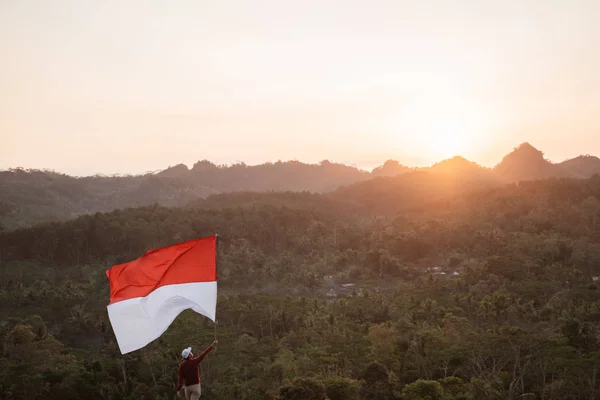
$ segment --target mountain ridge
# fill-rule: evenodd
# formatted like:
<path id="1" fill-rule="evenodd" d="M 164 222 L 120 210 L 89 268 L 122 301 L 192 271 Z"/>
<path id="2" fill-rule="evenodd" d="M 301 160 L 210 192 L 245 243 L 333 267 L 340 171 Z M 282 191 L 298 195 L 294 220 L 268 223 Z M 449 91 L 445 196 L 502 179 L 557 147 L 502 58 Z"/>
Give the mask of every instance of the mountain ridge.
<path id="1" fill-rule="evenodd" d="M 468 183 L 469 187 L 480 185 L 496 184 L 553 178 L 587 178 L 600 173 L 600 159 L 591 155 L 581 156 L 558 163 L 552 163 L 544 158 L 543 153 L 528 143 L 522 143 L 491 169 L 458 156 L 439 162 L 428 167 L 415 168 L 406 166 L 395 160 L 388 160 L 382 165 L 369 172 L 356 167 L 325 160 L 317 164 L 309 164 L 298 161 L 277 161 L 251 166 L 241 163 L 228 166 L 215 164 L 207 160 L 198 161 L 190 168 L 183 164 L 177 164 L 160 171 L 128 176 L 97 176 L 76 177 L 47 170 L 26 170 L 20 168 L 0 171 L 0 229 L 12 229 L 37 223 L 73 218 L 80 215 L 155 204 L 166 206 L 184 206 L 197 200 L 222 193 L 284 191 L 322 193 L 335 192 L 372 179 L 391 178 L 417 172 L 432 174 L 427 184 L 444 186 L 448 184 Z M 391 184 L 403 186 L 406 182 L 390 179 Z M 419 180 L 408 177 L 415 186 Z"/>

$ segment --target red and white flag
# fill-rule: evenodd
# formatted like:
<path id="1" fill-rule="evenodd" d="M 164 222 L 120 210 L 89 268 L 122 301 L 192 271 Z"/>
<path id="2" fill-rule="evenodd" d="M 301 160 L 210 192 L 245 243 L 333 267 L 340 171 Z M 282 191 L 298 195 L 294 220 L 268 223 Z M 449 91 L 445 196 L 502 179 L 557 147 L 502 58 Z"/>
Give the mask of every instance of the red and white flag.
<path id="1" fill-rule="evenodd" d="M 141 348 L 162 335 L 178 315 L 186 309 L 190 309 L 215 321 L 217 294 L 217 236 L 212 236 L 189 241 L 150 251 L 134 261 L 114 266 L 106 271 L 110 284 L 110 302 L 106 309 L 122 355 Z"/>

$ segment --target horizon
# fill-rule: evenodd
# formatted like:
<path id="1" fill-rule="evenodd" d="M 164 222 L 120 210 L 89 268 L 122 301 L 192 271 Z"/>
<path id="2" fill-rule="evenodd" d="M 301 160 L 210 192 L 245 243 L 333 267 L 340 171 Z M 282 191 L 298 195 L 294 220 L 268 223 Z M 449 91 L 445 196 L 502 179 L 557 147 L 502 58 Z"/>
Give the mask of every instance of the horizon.
<path id="1" fill-rule="evenodd" d="M 534 143 L 554 164 L 584 154 L 600 154 L 600 53 L 599 1 L 529 3 L 492 1 L 476 5 L 452 4 L 439 0 L 424 3 L 350 1 L 342 8 L 334 2 L 288 4 L 272 1 L 249 4 L 243 2 L 150 4 L 137 0 L 127 3 L 8 1 L 0 3 L 0 48 L 5 60 L 0 66 L 0 168 L 47 169 L 74 176 L 138 174 L 205 159 L 222 166 L 243 162 L 250 166 L 290 159 L 312 164 L 327 160 L 369 171 L 391 159 L 410 167 L 425 167 L 458 155 L 490 169 L 519 143 Z"/>
<path id="2" fill-rule="evenodd" d="M 28 168 L 20 166 L 12 167 L 4 169 L 0 169 L 0 172 L 18 169 L 44 171 L 66 175 L 78 178 L 94 176 L 118 177 L 119 176 L 137 176 L 158 173 L 183 164 L 188 170 L 192 170 L 195 163 L 203 161 L 207 161 L 218 167 L 228 168 L 236 165 L 243 164 L 248 167 L 252 167 L 269 164 L 296 162 L 307 165 L 318 165 L 326 161 L 331 163 L 355 168 L 360 171 L 372 173 L 374 169 L 381 167 L 388 161 L 396 162 L 400 165 L 408 168 L 417 170 L 422 168 L 426 169 L 440 163 L 458 158 L 474 163 L 484 168 L 493 169 L 497 166 L 508 153 L 492 165 L 484 165 L 468 158 L 458 155 L 436 161 L 427 165 L 408 165 L 396 159 L 389 159 L 385 160 L 380 163 L 369 168 L 363 168 L 354 164 L 350 164 L 328 159 L 321 160 L 317 162 L 307 162 L 295 159 L 266 161 L 261 163 L 249 164 L 242 161 L 238 161 L 231 163 L 217 163 L 211 160 L 204 159 L 195 161 L 191 164 L 180 163 L 174 164 L 161 168 L 134 173 L 114 173 L 110 174 L 101 172 L 97 172 L 89 174 L 73 174 L 48 168 Z M 558 161 L 548 159 L 542 150 L 526 141 L 512 148 L 511 152 L 518 150 L 522 145 L 528 145 L 542 153 L 545 160 L 553 164 L 558 164 L 582 156 L 586 156 L 599 157 L 593 154 L 583 153 Z"/>

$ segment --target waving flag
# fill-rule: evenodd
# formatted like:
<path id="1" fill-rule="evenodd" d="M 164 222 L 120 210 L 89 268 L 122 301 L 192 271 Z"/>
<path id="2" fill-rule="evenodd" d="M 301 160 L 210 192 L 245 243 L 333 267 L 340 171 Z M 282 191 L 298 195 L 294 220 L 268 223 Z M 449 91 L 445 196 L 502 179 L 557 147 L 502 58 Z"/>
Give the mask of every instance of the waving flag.
<path id="1" fill-rule="evenodd" d="M 217 294 L 217 235 L 189 241 L 150 251 L 134 261 L 114 266 L 106 271 L 110 284 L 110 301 L 108 307 L 108 315 L 121 352 L 123 354 L 142 348 L 163 334 L 178 315 L 186 309 L 190 309 L 215 321 Z"/>

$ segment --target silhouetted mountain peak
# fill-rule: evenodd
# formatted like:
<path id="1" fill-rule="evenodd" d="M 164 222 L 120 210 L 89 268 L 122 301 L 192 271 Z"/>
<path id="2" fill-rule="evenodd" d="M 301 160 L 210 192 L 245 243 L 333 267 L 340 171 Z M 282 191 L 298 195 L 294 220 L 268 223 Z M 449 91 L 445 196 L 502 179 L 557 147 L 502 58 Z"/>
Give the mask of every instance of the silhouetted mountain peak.
<path id="1" fill-rule="evenodd" d="M 441 161 L 433 165 L 431 168 L 448 167 L 462 167 L 477 166 L 477 164 L 470 161 L 461 156 L 455 156 L 451 158 Z"/>
<path id="2" fill-rule="evenodd" d="M 545 159 L 543 153 L 528 143 L 523 143 L 512 151 L 512 152 L 506 155 L 498 166 L 501 169 L 508 166 L 518 165 L 520 167 L 527 167 L 533 164 L 538 164 L 551 165 L 551 163 Z"/>
<path id="3" fill-rule="evenodd" d="M 515 148 L 513 152 L 508 155 L 523 157 L 528 157 L 540 159 L 544 160 L 544 153 L 533 146 L 529 142 L 525 142 Z"/>
<path id="4" fill-rule="evenodd" d="M 214 170 L 218 168 L 217 165 L 207 160 L 197 161 L 193 166 L 192 169 L 193 172 L 200 172 L 210 170 Z"/>
<path id="5" fill-rule="evenodd" d="M 375 177 L 378 176 L 393 176 L 411 171 L 411 168 L 405 166 L 401 164 L 395 160 L 387 160 L 383 165 L 374 169 L 370 174 Z"/>
<path id="6" fill-rule="evenodd" d="M 183 164 L 176 164 L 178 165 L 168 167 L 168 168 L 162 171 L 157 174 L 158 176 L 167 177 L 180 177 L 184 176 L 188 174 L 189 170 L 187 166 Z"/>
<path id="7" fill-rule="evenodd" d="M 510 153 L 505 156 L 504 157 L 498 166 L 510 164 L 517 164 L 521 166 L 526 166 L 532 163 L 537 163 L 550 164 L 544 157 L 543 152 L 537 149 L 529 143 L 526 142 L 516 147 L 511 153 Z"/>
<path id="8" fill-rule="evenodd" d="M 503 159 L 495 168 L 495 172 L 503 179 L 511 181 L 545 179 L 553 177 L 563 177 L 572 176 L 572 174 L 560 165 L 553 164 L 544 158 L 543 152 L 537 149 L 530 144 L 526 142 L 520 145 L 507 155 Z"/>
<path id="9" fill-rule="evenodd" d="M 582 155 L 572 159 L 564 161 L 560 165 L 564 167 L 573 173 L 580 177 L 586 178 L 592 176 L 596 174 L 600 174 L 600 158 L 590 155 Z"/>
<path id="10" fill-rule="evenodd" d="M 592 155 L 581 155 L 571 159 L 567 160 L 562 163 L 563 164 L 583 164 L 591 166 L 596 166 L 600 165 L 600 158 L 597 157 Z"/>
<path id="11" fill-rule="evenodd" d="M 468 160 L 461 156 L 455 156 L 455 157 L 448 159 L 442 161 L 433 165 L 433 166 L 428 169 L 433 172 L 450 173 L 482 172 L 484 171 L 488 172 L 485 168 L 474 162 Z"/>
<path id="12" fill-rule="evenodd" d="M 490 182 L 495 180 L 492 171 L 474 162 L 468 160 L 461 156 L 457 156 L 442 161 L 424 170 L 439 175 L 447 177 L 451 177 L 453 181 L 457 180 L 472 181 L 480 181 L 478 182 L 490 181 Z"/>

